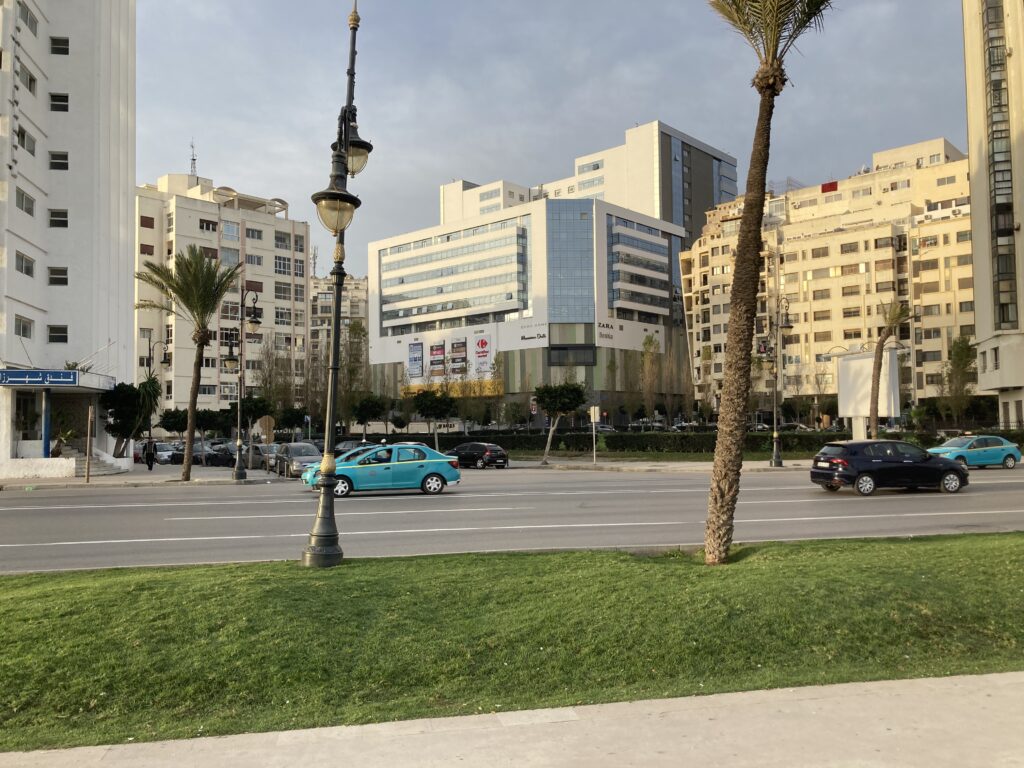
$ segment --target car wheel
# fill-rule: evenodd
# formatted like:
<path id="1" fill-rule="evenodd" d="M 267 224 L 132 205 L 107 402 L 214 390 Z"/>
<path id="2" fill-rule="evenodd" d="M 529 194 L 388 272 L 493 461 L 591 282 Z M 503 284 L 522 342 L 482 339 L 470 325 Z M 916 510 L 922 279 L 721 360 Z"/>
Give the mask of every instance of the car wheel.
<path id="1" fill-rule="evenodd" d="M 349 496 L 352 491 L 351 481 L 346 476 L 339 476 L 336 478 L 337 484 L 334 489 L 334 493 L 335 497 L 342 498 Z"/>
<path id="2" fill-rule="evenodd" d="M 428 495 L 437 495 L 443 491 L 445 484 L 444 478 L 437 474 L 430 474 L 422 480 L 421 490 Z"/>
<path id="3" fill-rule="evenodd" d="M 1014 456 L 1009 454 L 1004 457 L 1002 462 L 1002 466 L 1007 469 L 1011 469 L 1015 468 L 1017 462 Z"/>
<path id="4" fill-rule="evenodd" d="M 962 456 L 956 457 L 956 461 L 961 464 L 961 466 L 967 467 L 967 462 L 966 457 Z"/>
<path id="5" fill-rule="evenodd" d="M 821 486 L 823 490 L 830 492 L 836 492 L 839 490 L 839 486 L 835 485 L 827 484 L 822 484 Z"/>
<path id="6" fill-rule="evenodd" d="M 876 490 L 876 483 L 872 476 L 867 474 L 862 474 L 857 477 L 854 485 L 857 492 L 863 496 L 869 496 Z"/>
<path id="7" fill-rule="evenodd" d="M 940 483 L 940 490 L 945 493 L 955 493 L 959 491 L 962 485 L 962 480 L 960 476 L 957 472 L 950 471 L 943 474 Z"/>
<path id="8" fill-rule="evenodd" d="M 483 458 L 478 458 L 475 463 L 475 467 L 478 469 L 486 469 L 486 463 Z"/>

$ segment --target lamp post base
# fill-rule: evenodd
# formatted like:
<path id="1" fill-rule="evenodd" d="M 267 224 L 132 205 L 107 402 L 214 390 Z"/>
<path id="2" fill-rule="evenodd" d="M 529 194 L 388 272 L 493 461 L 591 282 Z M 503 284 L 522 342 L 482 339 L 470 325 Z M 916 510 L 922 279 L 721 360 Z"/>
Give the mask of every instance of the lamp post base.
<path id="1" fill-rule="evenodd" d="M 342 562 L 343 554 L 339 541 L 339 535 L 334 515 L 334 490 L 337 485 L 337 481 L 333 474 L 329 475 L 322 474 L 318 486 L 320 493 L 317 515 L 306 546 L 303 551 L 301 563 L 304 567 L 324 568 L 337 566 Z"/>
<path id="2" fill-rule="evenodd" d="M 780 445 L 780 439 L 777 431 L 773 436 L 773 454 L 770 462 L 770 466 L 775 468 L 784 466 L 781 454 Z"/>

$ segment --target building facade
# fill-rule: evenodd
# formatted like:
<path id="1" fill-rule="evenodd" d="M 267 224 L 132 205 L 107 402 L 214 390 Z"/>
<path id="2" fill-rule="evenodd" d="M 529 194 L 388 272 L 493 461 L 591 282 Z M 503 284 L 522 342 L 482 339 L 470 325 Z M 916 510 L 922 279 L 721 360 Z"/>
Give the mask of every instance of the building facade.
<path id="1" fill-rule="evenodd" d="M 902 387 L 912 401 L 941 394 L 943 366 L 954 340 L 962 336 L 974 341 L 976 335 L 971 214 L 967 158 L 947 141 L 937 139 L 874 154 L 872 164 L 849 178 L 767 195 L 763 229 L 764 261 L 758 304 L 752 388 L 761 408 L 770 402 L 775 381 L 771 368 L 777 326 L 792 325 L 779 331 L 779 391 L 784 397 L 801 396 L 812 398 L 837 394 L 834 354 L 872 349 L 888 304 L 899 301 L 911 310 L 911 319 L 892 339 L 900 349 Z M 681 261 L 697 398 L 716 410 L 722 383 L 733 263 L 743 202 L 740 198 L 713 211 L 701 236 Z M 784 307 L 789 323 L 779 324 Z"/>
<path id="2" fill-rule="evenodd" d="M 327 359 L 329 354 L 332 332 L 334 297 L 334 282 L 332 277 L 311 277 L 310 337 L 309 346 L 311 359 L 319 355 Z M 368 291 L 368 278 L 346 276 L 342 290 L 340 315 L 342 329 L 346 331 L 357 320 L 365 330 L 367 326 Z"/>
<path id="3" fill-rule="evenodd" d="M 520 400 L 539 385 L 571 379 L 585 384 L 613 421 L 623 412 L 635 412 L 645 344 L 656 361 L 658 401 L 670 409 L 688 394 L 686 341 L 683 326 L 678 255 L 689 243 L 691 225 L 702 226 L 706 209 L 735 196 L 735 159 L 656 121 L 627 131 L 625 145 L 576 158 L 573 176 L 532 187 L 501 181 L 480 185 L 458 180 L 440 188 L 440 225 L 369 244 L 369 304 L 370 358 L 375 377 L 394 395 L 403 386 L 415 388 L 468 379 L 488 379 L 487 391 Z"/>
<path id="4" fill-rule="evenodd" d="M 84 437 L 88 404 L 95 404 L 98 393 L 133 378 L 132 272 L 135 153 L 135 0 L 112 0 L 102 3 L 69 3 L 58 0 L 5 0 L 0 6 L 0 88 L 6 95 L 0 108 L 0 167 L 0 216 L 3 235 L 0 247 L 0 370 L 49 371 L 78 367 L 76 376 L 49 376 L 53 386 L 28 383 L 36 379 L 26 374 L 0 378 L 0 465 L 16 457 L 46 457 L 58 429 Z M 100 452 L 110 452 L 101 419 L 96 425 Z M 30 471 L 59 474 L 57 461 Z M 0 474 L 19 475 L 22 470 L 5 465 Z"/>
<path id="5" fill-rule="evenodd" d="M 184 174 L 162 176 L 156 184 L 138 187 L 136 199 L 137 272 L 148 262 L 173 264 L 174 255 L 194 245 L 224 266 L 243 265 L 239 280 L 225 298 L 212 327 L 214 337 L 204 356 L 198 403 L 198 409 L 225 410 L 239 397 L 239 375 L 224 366 L 232 346 L 244 363 L 245 395 L 257 395 L 272 387 L 289 406 L 301 400 L 306 369 L 309 331 L 310 279 L 307 255 L 308 223 L 289 219 L 287 202 L 239 193 L 229 187 L 215 187 L 210 179 Z M 193 326 L 183 318 L 152 310 L 135 310 L 135 376 L 140 381 L 150 369 L 160 378 L 164 409 L 187 408 L 194 364 Z M 245 331 L 245 347 L 239 352 L 240 329 L 254 308 L 262 324 L 256 333 Z M 136 300 L 160 300 L 153 288 L 135 280 Z M 170 366 L 161 364 L 165 343 L 169 352 Z M 242 308 L 242 288 L 249 292 Z"/>
<path id="6" fill-rule="evenodd" d="M 963 0 L 964 36 L 971 189 L 977 294 L 978 383 L 980 391 L 998 394 L 1001 426 L 1020 428 L 1024 425 L 1024 333 L 1021 286 L 1024 279 L 1024 233 L 1020 230 L 1024 214 L 1024 23 L 1024 6 L 1019 2 L 1007 0 Z"/>

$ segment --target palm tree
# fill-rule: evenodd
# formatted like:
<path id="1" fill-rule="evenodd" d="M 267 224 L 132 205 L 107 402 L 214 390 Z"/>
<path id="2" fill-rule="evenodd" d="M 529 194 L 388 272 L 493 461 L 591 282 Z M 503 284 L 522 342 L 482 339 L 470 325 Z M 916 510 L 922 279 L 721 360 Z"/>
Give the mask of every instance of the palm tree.
<path id="1" fill-rule="evenodd" d="M 752 84 L 760 98 L 734 266 L 725 362 L 724 384 L 721 395 L 717 439 L 709 496 L 705 536 L 705 563 L 722 564 L 727 559 L 733 536 L 735 507 L 738 496 L 747 418 L 746 413 L 751 378 L 750 363 L 756 308 L 756 297 L 762 261 L 762 223 L 773 114 L 776 100 L 788 82 L 783 59 L 808 29 L 820 29 L 825 11 L 831 6 L 831 0 L 709 0 L 710 6 L 748 42 L 759 60 Z"/>
<path id="2" fill-rule="evenodd" d="M 210 323 L 217 316 L 222 301 L 241 269 L 240 264 L 230 268 L 222 267 L 216 260 L 208 258 L 198 246 L 189 245 L 186 253 L 178 252 L 175 257 L 174 268 L 148 261 L 144 265 L 144 270 L 136 273 L 136 279 L 156 289 L 161 296 L 160 300 L 140 300 L 135 307 L 139 309 L 153 309 L 173 313 L 194 326 L 192 338 L 196 348 L 188 407 L 182 480 L 189 481 L 191 472 L 194 436 L 196 428 L 196 410 L 204 352 L 212 338 Z"/>
<path id="3" fill-rule="evenodd" d="M 869 409 L 869 420 L 870 438 L 878 439 L 878 401 L 880 390 L 880 382 L 884 351 L 884 346 L 891 336 L 898 331 L 899 327 L 910 320 L 910 310 L 906 304 L 894 300 L 887 305 L 878 307 L 884 324 L 879 328 L 874 350 Z M 898 371 L 890 371 L 890 375 L 900 375 Z"/>

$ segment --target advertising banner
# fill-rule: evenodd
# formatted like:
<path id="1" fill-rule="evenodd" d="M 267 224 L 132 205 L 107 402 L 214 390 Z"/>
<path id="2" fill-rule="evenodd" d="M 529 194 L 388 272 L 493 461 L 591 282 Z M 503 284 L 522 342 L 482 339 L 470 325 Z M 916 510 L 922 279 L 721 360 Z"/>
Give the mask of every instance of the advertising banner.
<path id="1" fill-rule="evenodd" d="M 475 357 L 474 371 L 479 376 L 491 374 L 493 360 L 490 334 L 477 336 L 474 340 L 474 359 Z"/>
<path id="2" fill-rule="evenodd" d="M 420 378 L 423 377 L 423 342 L 415 342 L 408 345 L 408 355 L 407 374 L 410 379 Z"/>
<path id="3" fill-rule="evenodd" d="M 466 374 L 467 370 L 467 342 L 465 337 L 451 340 L 450 354 L 449 361 L 451 374 L 459 376 Z"/>
<path id="4" fill-rule="evenodd" d="M 429 373 L 431 377 L 443 377 L 445 374 L 445 342 L 430 345 L 430 364 Z"/>

